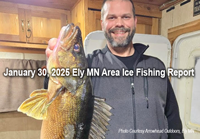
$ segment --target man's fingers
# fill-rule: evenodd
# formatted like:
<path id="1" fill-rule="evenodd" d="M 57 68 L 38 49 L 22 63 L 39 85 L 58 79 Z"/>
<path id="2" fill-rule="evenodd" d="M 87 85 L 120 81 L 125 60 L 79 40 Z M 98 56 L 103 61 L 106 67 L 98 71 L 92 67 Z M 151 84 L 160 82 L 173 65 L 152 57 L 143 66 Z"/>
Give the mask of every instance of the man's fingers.
<path id="1" fill-rule="evenodd" d="M 48 47 L 47 47 L 45 52 L 46 54 L 46 59 L 47 61 L 49 57 L 53 51 L 54 47 L 56 46 L 57 38 L 54 38 L 50 39 L 48 43 Z"/>
<path id="2" fill-rule="evenodd" d="M 51 54 L 53 51 L 51 50 L 47 47 L 46 51 L 45 51 L 47 59 L 48 59 Z"/>
<path id="3" fill-rule="evenodd" d="M 57 38 L 51 38 L 48 43 L 48 46 L 50 50 L 53 50 L 56 44 L 57 40 Z"/>

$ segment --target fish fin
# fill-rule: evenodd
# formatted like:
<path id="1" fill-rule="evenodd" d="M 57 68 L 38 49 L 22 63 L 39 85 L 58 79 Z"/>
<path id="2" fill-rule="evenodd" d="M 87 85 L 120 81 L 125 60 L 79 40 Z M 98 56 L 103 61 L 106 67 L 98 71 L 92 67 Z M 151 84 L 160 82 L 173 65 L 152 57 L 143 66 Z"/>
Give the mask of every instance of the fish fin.
<path id="1" fill-rule="evenodd" d="M 94 100 L 94 110 L 91 126 L 89 135 L 89 139 L 100 139 L 105 138 L 106 131 L 108 130 L 106 126 L 110 124 L 108 123 L 110 119 L 110 116 L 113 114 L 109 111 L 113 108 L 112 107 L 105 103 L 105 99 L 103 99 L 95 97 Z"/>
<path id="2" fill-rule="evenodd" d="M 30 97 L 32 97 L 38 95 L 40 93 L 47 93 L 47 90 L 45 89 L 40 89 L 42 90 L 39 89 L 34 91 L 30 94 L 29 98 Z"/>
<path id="3" fill-rule="evenodd" d="M 75 134 L 75 130 L 74 125 L 68 125 L 70 124 L 64 126 L 64 130 L 63 135 L 64 135 L 64 139 L 73 139 Z"/>
<path id="4" fill-rule="evenodd" d="M 46 109 L 44 112 L 44 109 L 48 101 L 48 97 L 47 95 L 48 91 L 44 89 L 40 89 L 42 90 L 36 90 L 34 91 L 30 94 L 30 98 L 27 99 L 22 103 L 18 109 L 18 111 L 26 114 L 29 116 L 34 118 L 40 120 L 46 119 L 47 113 Z"/>

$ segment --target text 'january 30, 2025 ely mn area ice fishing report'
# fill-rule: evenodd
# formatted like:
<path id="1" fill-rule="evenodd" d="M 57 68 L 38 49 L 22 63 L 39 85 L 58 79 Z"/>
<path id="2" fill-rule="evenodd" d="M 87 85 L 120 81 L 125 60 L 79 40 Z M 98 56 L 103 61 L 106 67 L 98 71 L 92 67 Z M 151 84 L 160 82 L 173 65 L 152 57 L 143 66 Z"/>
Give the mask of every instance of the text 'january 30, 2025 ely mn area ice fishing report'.
<path id="1" fill-rule="evenodd" d="M 34 78 L 36 75 L 40 77 L 45 76 L 50 76 L 54 77 L 59 76 L 65 77 L 63 76 L 71 76 L 83 78 L 86 73 L 86 76 L 93 76 L 100 77 L 98 76 L 105 77 L 110 77 L 108 76 L 114 77 L 127 76 L 125 77 L 138 76 L 142 76 L 157 77 L 164 78 L 167 76 L 175 77 L 179 78 L 184 77 L 194 77 L 195 75 L 195 71 L 192 67 L 192 69 L 178 69 L 168 68 L 167 70 L 163 69 L 149 68 L 146 69 L 142 68 L 137 68 L 134 70 L 129 70 L 124 68 L 120 69 L 110 69 L 102 68 L 104 69 L 96 68 L 89 68 L 85 69 L 75 68 L 69 69 L 71 68 L 52 68 L 48 74 L 48 72 L 46 68 L 30 69 L 12 69 L 6 68 L 4 73 L 3 74 L 4 77 L 27 77 Z"/>

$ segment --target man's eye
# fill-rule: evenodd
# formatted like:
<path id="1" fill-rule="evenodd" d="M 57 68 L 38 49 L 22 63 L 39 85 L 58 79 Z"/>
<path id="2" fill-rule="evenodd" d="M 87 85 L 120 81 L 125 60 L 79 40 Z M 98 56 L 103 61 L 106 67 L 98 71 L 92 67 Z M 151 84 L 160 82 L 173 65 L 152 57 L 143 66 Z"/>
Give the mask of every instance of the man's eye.
<path id="1" fill-rule="evenodd" d="M 108 17 L 108 19 L 112 19 L 111 20 L 115 18 L 113 17 Z"/>
<path id="2" fill-rule="evenodd" d="M 125 19 L 129 19 L 131 17 L 127 16 L 122 17 Z"/>

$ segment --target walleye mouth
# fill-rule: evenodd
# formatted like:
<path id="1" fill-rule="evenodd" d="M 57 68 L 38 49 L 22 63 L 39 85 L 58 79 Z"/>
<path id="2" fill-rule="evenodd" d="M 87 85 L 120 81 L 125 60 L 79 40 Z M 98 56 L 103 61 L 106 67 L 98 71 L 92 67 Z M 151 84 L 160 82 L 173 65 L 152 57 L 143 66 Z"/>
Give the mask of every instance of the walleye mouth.
<path id="1" fill-rule="evenodd" d="M 74 25 L 72 22 L 71 24 L 67 24 L 69 25 L 63 27 L 62 30 L 63 31 L 60 39 L 60 43 L 62 44 L 62 48 L 63 46 L 65 50 L 69 50 L 72 46 L 72 45 L 77 43 L 78 43 L 78 38 L 80 38 L 79 36 L 81 35 L 79 27 Z M 70 45 L 68 44 L 73 44 L 71 45 Z"/>

